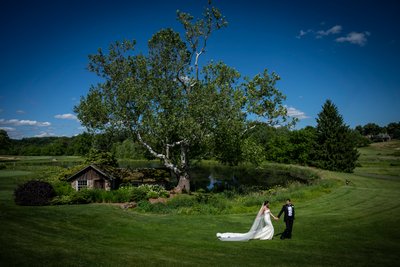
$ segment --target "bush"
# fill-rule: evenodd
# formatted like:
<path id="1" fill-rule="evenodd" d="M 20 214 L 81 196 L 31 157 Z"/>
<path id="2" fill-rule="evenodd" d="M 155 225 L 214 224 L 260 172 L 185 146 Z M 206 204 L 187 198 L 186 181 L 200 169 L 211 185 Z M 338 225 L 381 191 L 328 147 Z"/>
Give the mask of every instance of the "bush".
<path id="1" fill-rule="evenodd" d="M 83 190 L 77 191 L 75 191 L 71 196 L 70 194 L 71 199 L 71 203 L 69 204 L 86 204 L 94 202 L 95 198 L 95 196 L 94 195 L 96 190 L 84 189 Z"/>
<path id="2" fill-rule="evenodd" d="M 65 205 L 72 204 L 72 197 L 68 195 L 63 195 L 59 196 L 56 196 L 51 202 L 52 205 Z"/>
<path id="3" fill-rule="evenodd" d="M 72 187 L 70 183 L 63 181 L 56 181 L 58 182 L 53 182 L 52 184 L 57 196 L 70 195 L 74 193 L 75 191 Z"/>
<path id="4" fill-rule="evenodd" d="M 31 180 L 17 187 L 14 192 L 15 203 L 19 205 L 34 206 L 38 206 L 47 205 L 51 203 L 52 198 L 56 196 L 56 192 L 51 184 L 47 182 L 35 180 Z"/>
<path id="5" fill-rule="evenodd" d="M 132 187 L 132 192 L 131 201 L 138 202 L 142 200 L 146 200 L 147 193 L 148 192 L 143 189 L 145 188 L 138 186 L 140 187 Z"/>
<path id="6" fill-rule="evenodd" d="M 169 193 L 162 186 L 156 185 L 142 185 L 138 187 L 131 187 L 132 189 L 132 198 L 129 200 L 132 201 L 138 202 L 142 200 L 146 200 L 150 198 L 167 197 L 169 196 Z"/>
<path id="7" fill-rule="evenodd" d="M 134 188 L 132 187 L 122 187 L 117 190 L 113 191 L 109 191 L 111 195 L 112 193 L 112 198 L 111 202 L 117 203 L 135 201 L 134 199 L 133 201 L 134 192 Z"/>
<path id="8" fill-rule="evenodd" d="M 168 200 L 167 205 L 170 207 L 175 209 L 185 207 L 191 207 L 197 204 L 198 203 L 195 197 L 185 194 L 180 194 Z"/>

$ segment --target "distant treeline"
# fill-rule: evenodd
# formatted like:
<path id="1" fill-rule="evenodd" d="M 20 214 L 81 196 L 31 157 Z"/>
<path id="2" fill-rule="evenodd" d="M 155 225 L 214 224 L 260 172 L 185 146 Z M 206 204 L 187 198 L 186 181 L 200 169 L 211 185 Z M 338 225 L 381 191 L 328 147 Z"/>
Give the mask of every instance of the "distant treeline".
<path id="1" fill-rule="evenodd" d="M 110 133 L 93 135 L 88 133 L 83 133 L 73 137 L 40 137 L 25 138 L 17 140 L 9 138 L 6 130 L 0 130 L 0 154 L 7 155 L 15 155 L 38 156 L 42 155 L 51 156 L 73 155 L 82 156 L 87 155 L 91 148 L 95 148 L 104 151 L 111 151 L 117 158 L 140 159 L 151 158 L 143 147 L 134 140 L 130 139 L 126 133 L 121 133 L 115 134 Z M 276 128 L 260 124 L 250 133 L 250 139 L 264 150 L 265 160 L 284 163 L 296 163 L 305 165 L 309 162 L 314 140 L 315 128 L 309 126 L 303 129 L 297 130 L 290 130 L 286 128 Z M 358 126 L 352 130 L 355 141 L 359 147 L 365 146 L 374 141 L 385 141 L 388 139 L 379 137 L 388 137 L 391 139 L 400 139 L 400 122 L 397 123 L 391 123 L 384 127 L 381 127 L 374 123 L 369 123 L 363 126 Z M 212 152 L 209 158 L 213 158 Z"/>
<path id="2" fill-rule="evenodd" d="M 400 122 L 396 122 L 398 123 L 390 123 L 386 126 L 382 127 L 374 123 L 369 123 L 363 126 L 360 125 L 355 127 L 355 131 L 368 138 L 372 141 L 386 141 L 382 139 L 386 139 L 388 138 L 393 139 L 400 139 Z"/>
<path id="3" fill-rule="evenodd" d="M 1 154 L 17 155 L 36 156 L 46 155 L 50 156 L 73 155 L 83 155 L 87 154 L 90 149 L 92 145 L 92 136 L 86 133 L 77 136 L 71 137 L 35 137 L 19 139 L 7 139 L 2 142 Z M 5 139 L 3 135 L 2 139 Z M 2 135 L 5 133 L 1 133 Z"/>

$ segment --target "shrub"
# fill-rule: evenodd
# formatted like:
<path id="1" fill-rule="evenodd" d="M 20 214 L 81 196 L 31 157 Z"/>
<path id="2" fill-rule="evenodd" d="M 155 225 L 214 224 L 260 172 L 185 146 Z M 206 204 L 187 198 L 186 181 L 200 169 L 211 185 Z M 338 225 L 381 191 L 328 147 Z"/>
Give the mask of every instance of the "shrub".
<path id="1" fill-rule="evenodd" d="M 84 190 L 76 191 L 71 195 L 70 194 L 71 200 L 71 204 L 86 204 L 94 202 L 95 196 L 94 198 L 94 194 L 93 194 L 95 190 L 86 189 L 82 189 Z"/>
<path id="2" fill-rule="evenodd" d="M 51 202 L 52 205 L 65 205 L 72 204 L 72 197 L 69 195 L 62 195 L 54 197 L 52 201 Z"/>
<path id="3" fill-rule="evenodd" d="M 34 206 L 49 205 L 52 198 L 56 196 L 56 192 L 51 184 L 47 182 L 35 180 L 31 180 L 17 187 L 14 192 L 15 203 L 19 205 Z"/>
<path id="4" fill-rule="evenodd" d="M 151 190 L 152 191 L 150 191 L 146 194 L 146 198 L 148 199 L 153 198 L 158 198 L 159 196 L 160 195 L 156 192 Z"/>
<path id="5" fill-rule="evenodd" d="M 56 181 L 58 182 L 53 182 L 52 184 L 57 196 L 69 195 L 74 193 L 76 191 L 71 187 L 70 183 L 63 181 Z"/>
<path id="6" fill-rule="evenodd" d="M 133 201 L 134 189 L 135 188 L 127 186 L 129 187 L 122 187 L 117 190 L 113 191 L 109 191 L 112 195 L 112 202 L 116 203 L 125 202 L 135 201 L 134 199 Z"/>
<path id="7" fill-rule="evenodd" d="M 173 208 L 192 207 L 198 203 L 195 197 L 185 194 L 180 194 L 175 197 L 168 200 L 167 205 L 171 207 L 172 208 Z"/>
<path id="8" fill-rule="evenodd" d="M 156 185 L 142 185 L 138 187 L 131 187 L 132 193 L 132 195 L 130 201 L 133 201 L 138 202 L 142 200 L 146 200 L 150 198 L 167 197 L 169 196 L 169 193 L 162 186 Z"/>
<path id="9" fill-rule="evenodd" d="M 147 193 L 148 192 L 143 189 L 145 188 L 139 187 L 134 187 L 132 188 L 132 192 L 131 201 L 133 201 L 138 202 L 142 200 L 146 200 Z"/>

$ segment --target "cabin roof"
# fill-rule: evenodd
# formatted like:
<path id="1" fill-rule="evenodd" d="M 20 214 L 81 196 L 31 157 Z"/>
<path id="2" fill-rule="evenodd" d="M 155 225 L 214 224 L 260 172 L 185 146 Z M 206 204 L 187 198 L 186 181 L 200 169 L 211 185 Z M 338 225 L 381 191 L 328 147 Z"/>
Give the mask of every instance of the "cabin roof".
<path id="1" fill-rule="evenodd" d="M 117 176 L 115 174 L 115 168 L 107 166 L 101 166 L 93 164 L 91 164 L 76 173 L 68 178 L 67 181 L 71 181 L 75 179 L 90 169 L 92 169 L 101 174 L 105 178 L 109 180 L 116 180 L 117 178 Z"/>

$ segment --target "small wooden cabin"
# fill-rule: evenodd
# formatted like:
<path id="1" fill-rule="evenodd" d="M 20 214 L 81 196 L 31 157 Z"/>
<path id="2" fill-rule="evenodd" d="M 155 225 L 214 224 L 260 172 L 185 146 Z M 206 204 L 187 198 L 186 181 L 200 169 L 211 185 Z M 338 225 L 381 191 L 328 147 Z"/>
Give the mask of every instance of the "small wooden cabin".
<path id="1" fill-rule="evenodd" d="M 72 187 L 77 191 L 85 188 L 94 189 L 101 189 L 110 190 L 118 188 L 118 184 L 119 178 L 112 174 L 107 170 L 103 167 L 92 164 L 81 170 L 72 176 L 68 178 L 68 182 L 70 182 Z"/>

